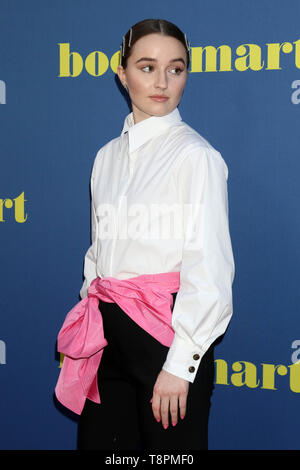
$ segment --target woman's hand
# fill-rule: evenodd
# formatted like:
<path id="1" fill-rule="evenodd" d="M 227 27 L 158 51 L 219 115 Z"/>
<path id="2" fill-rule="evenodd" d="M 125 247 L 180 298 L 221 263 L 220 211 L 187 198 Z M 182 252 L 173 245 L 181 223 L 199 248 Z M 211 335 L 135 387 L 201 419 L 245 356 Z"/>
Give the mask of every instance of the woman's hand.
<path id="1" fill-rule="evenodd" d="M 175 426 L 178 420 L 178 407 L 179 405 L 180 417 L 183 419 L 186 413 L 186 406 L 189 387 L 189 381 L 186 380 L 172 374 L 162 369 L 158 376 L 155 384 L 153 390 L 152 404 L 152 408 L 155 419 L 158 421 L 162 420 L 162 424 L 165 429 L 169 426 L 169 410 L 171 415 L 172 425 Z"/>

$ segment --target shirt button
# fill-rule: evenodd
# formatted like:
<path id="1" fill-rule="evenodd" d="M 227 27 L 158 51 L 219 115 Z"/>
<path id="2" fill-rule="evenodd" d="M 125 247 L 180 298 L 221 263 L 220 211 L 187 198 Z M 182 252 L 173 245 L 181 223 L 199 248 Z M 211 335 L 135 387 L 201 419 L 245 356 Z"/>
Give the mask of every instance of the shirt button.
<path id="1" fill-rule="evenodd" d="M 190 366 L 188 370 L 190 371 L 188 372 L 194 372 L 195 371 L 195 367 L 191 366 L 191 368 Z"/>
<path id="2" fill-rule="evenodd" d="M 194 360 L 198 360 L 200 358 L 199 354 L 194 354 L 193 357 Z"/>

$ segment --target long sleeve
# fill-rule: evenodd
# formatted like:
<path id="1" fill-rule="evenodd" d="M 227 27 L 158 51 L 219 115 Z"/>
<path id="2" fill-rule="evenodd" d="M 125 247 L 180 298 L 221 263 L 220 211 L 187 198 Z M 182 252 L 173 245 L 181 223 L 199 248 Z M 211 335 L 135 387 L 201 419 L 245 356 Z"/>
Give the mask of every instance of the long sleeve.
<path id="1" fill-rule="evenodd" d="M 88 289 L 93 279 L 97 277 L 96 267 L 97 259 L 97 249 L 98 231 L 98 227 L 95 208 L 94 201 L 94 181 L 96 169 L 96 164 L 97 158 L 96 158 L 93 166 L 90 183 L 91 199 L 91 245 L 87 251 L 84 260 L 84 281 L 82 287 L 80 291 L 80 297 L 83 299 L 87 294 Z"/>
<path id="2" fill-rule="evenodd" d="M 190 382 L 194 381 L 201 359 L 210 346 L 227 328 L 233 312 L 232 297 L 232 286 L 235 270 L 234 260 L 229 230 L 227 182 L 228 176 L 228 168 L 220 153 L 211 148 L 193 148 L 179 164 L 176 172 L 178 193 L 181 203 L 192 209 L 185 218 L 183 242 L 182 264 L 180 270 L 180 286 L 175 303 L 172 315 L 172 326 L 175 333 L 174 339 L 169 349 L 163 369 Z"/>

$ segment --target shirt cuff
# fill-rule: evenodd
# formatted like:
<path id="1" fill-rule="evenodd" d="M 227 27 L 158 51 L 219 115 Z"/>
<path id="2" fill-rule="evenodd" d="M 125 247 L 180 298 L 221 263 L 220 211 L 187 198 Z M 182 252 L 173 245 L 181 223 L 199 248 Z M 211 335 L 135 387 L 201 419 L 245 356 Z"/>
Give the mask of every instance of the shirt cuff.
<path id="1" fill-rule="evenodd" d="M 197 347 L 191 342 L 184 340 L 175 333 L 175 335 L 171 346 L 169 349 L 166 360 L 162 368 L 163 369 L 172 374 L 193 383 L 195 379 L 197 371 L 199 367 L 201 359 L 205 353 L 198 347 Z"/>

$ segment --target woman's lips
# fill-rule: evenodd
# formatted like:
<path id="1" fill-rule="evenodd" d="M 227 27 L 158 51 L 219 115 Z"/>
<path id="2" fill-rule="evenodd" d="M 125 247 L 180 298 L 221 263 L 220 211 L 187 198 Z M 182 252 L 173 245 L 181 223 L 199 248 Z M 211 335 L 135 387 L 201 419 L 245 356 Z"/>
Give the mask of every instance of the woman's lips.
<path id="1" fill-rule="evenodd" d="M 169 98 L 164 96 L 154 95 L 149 97 L 151 98 L 151 99 L 158 102 L 163 102 L 168 100 Z"/>

